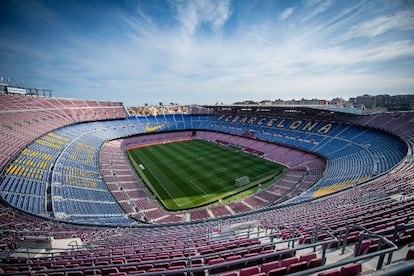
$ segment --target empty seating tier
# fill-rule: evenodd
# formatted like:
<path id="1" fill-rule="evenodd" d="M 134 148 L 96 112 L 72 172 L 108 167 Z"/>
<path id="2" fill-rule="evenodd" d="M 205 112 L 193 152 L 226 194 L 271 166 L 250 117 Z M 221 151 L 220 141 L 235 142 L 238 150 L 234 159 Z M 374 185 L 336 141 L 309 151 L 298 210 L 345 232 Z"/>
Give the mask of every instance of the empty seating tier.
<path id="1" fill-rule="evenodd" d="M 413 222 L 414 169 L 412 156 L 414 139 L 413 127 L 414 113 L 392 113 L 357 119 L 351 123 L 330 122 L 292 118 L 229 115 L 169 114 L 155 116 L 109 117 L 104 112 L 78 115 L 71 119 L 79 106 L 95 109 L 124 107 L 102 102 L 35 98 L 37 105 L 22 104 L 15 99 L 25 101 L 25 97 L 5 95 L 10 99 L 10 105 L 1 101 L 2 127 L 2 173 L 0 187 L 1 197 L 8 206 L 0 204 L 0 247 L 3 252 L 18 252 L 18 243 L 28 237 L 80 238 L 84 245 L 50 256 L 30 258 L 9 256 L 4 257 L 0 265 L 0 273 L 11 275 L 41 274 L 56 275 L 74 274 L 83 275 L 90 274 L 117 275 L 165 272 L 171 274 L 188 270 L 200 275 L 212 274 L 237 275 L 292 273 L 331 275 L 356 275 L 365 269 L 361 258 L 380 251 L 406 247 L 413 239 Z M 252 153 L 285 164 L 288 168 L 285 178 L 277 185 L 241 200 L 224 205 L 197 209 L 185 214 L 168 214 L 154 203 L 149 192 L 133 173 L 122 151 L 128 147 L 195 136 L 201 139 L 235 144 Z M 334 268 L 332 263 L 327 262 L 326 250 L 350 243 L 354 252 Z M 27 119 L 35 117 L 48 111 L 50 123 L 36 128 L 31 124 L 14 121 L 10 113 L 18 109 Z M 295 191 L 290 200 L 274 205 L 277 199 L 290 191 Z M 251 206 L 265 203 L 260 210 L 252 210 Z M 104 225 L 129 226 L 124 228 L 100 227 Z M 409 261 L 411 249 L 403 257 Z M 386 243 L 385 238 L 397 244 Z"/>
<path id="2" fill-rule="evenodd" d="M 144 202 L 147 198 L 151 201 L 151 196 L 141 199 L 128 196 L 135 190 L 140 190 L 142 195 L 149 195 L 142 183 L 120 193 L 113 189 L 120 189 L 119 183 L 135 180 L 131 168 L 127 166 L 128 174 L 124 176 L 118 175 L 112 171 L 110 176 L 99 167 L 99 155 L 105 142 L 131 136 L 120 143 L 117 154 L 121 154 L 127 147 L 141 144 L 145 145 L 185 137 L 190 138 L 195 134 L 199 138 L 219 143 L 229 143 L 240 146 L 246 151 L 286 165 L 290 171 L 278 184 L 244 199 L 240 203 L 207 210 L 207 217 L 201 216 L 199 211 L 195 210 L 180 219 L 188 221 L 194 212 L 194 219 L 213 218 L 237 214 L 239 210 L 252 210 L 277 203 L 284 204 L 296 203 L 336 192 L 357 185 L 389 170 L 401 160 L 407 151 L 407 146 L 396 137 L 380 131 L 355 125 L 318 121 L 308 121 L 285 118 L 223 115 L 207 115 L 168 114 L 155 116 L 135 116 L 123 119 L 72 124 L 45 134 L 28 145 L 7 168 L 2 184 L 8 189 L 2 193 L 5 200 L 15 206 L 30 206 L 26 204 L 18 204 L 26 194 L 20 192 L 20 186 L 10 185 L 12 177 L 24 180 L 43 181 L 43 191 L 47 191 L 50 184 L 49 192 L 38 196 L 45 206 L 48 200 L 53 204 L 49 209 L 41 207 L 41 214 L 75 222 L 79 217 L 100 216 L 105 217 L 110 225 L 115 210 L 118 217 L 123 217 L 126 224 L 133 223 L 129 216 L 154 222 L 161 221 L 167 222 L 181 220 L 175 215 L 167 214 L 155 201 L 150 207 Z M 89 200 L 102 207 L 98 208 L 87 208 Z M 116 176 L 115 186 L 110 184 Z M 324 160 L 317 156 L 323 156 L 326 160 L 326 168 Z M 126 161 L 120 165 L 126 166 Z M 288 199 L 283 203 L 279 202 Z"/>

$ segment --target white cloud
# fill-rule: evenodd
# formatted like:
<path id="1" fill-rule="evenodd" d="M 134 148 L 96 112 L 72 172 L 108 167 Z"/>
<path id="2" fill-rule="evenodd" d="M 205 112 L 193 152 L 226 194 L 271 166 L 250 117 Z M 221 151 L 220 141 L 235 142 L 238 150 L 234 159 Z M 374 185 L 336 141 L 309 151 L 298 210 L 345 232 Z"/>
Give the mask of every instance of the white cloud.
<path id="1" fill-rule="evenodd" d="M 303 3 L 305 7 L 312 7 L 317 5 L 324 0 L 304 0 Z"/>
<path id="2" fill-rule="evenodd" d="M 325 49 L 313 49 L 304 57 L 304 61 L 317 66 L 341 66 L 357 64 L 363 62 L 367 62 L 388 61 L 396 58 L 409 56 L 414 57 L 414 44 L 410 41 L 395 41 L 397 42 L 392 42 L 385 45 L 369 48 L 349 49 L 345 49 L 341 47 L 333 47 Z"/>
<path id="3" fill-rule="evenodd" d="M 294 7 L 272 13 L 273 17 L 250 20 L 244 17 L 227 36 L 222 36 L 220 30 L 229 19 L 233 11 L 229 1 L 189 1 L 172 3 L 174 19 L 169 27 L 161 26 L 154 15 L 140 10 L 133 15 L 123 13 L 116 17 L 124 20 L 119 24 L 128 31 L 117 36 L 98 39 L 75 34 L 57 47 L 33 48 L 33 55 L 28 47 L 15 49 L 32 62 L 34 57 L 48 62 L 25 64 L 24 70 L 36 77 L 53 81 L 58 80 L 58 85 L 50 87 L 59 93 L 66 89 L 67 96 L 114 99 L 124 101 L 126 105 L 135 104 L 165 102 L 196 103 L 214 103 L 218 100 L 227 103 L 245 99 L 259 100 L 263 99 L 315 97 L 325 98 L 354 96 L 366 91 L 377 91 L 388 88 L 398 91 L 410 91 L 414 85 L 414 79 L 400 77 L 408 74 L 406 69 L 386 74 L 378 68 L 390 61 L 405 57 L 409 66 L 414 61 L 414 40 L 404 34 L 371 44 L 357 45 L 336 43 L 330 44 L 344 30 L 344 26 L 355 26 L 351 37 L 366 35 L 371 29 L 378 35 L 385 30 L 380 28 L 399 30 L 412 28 L 412 13 L 402 12 L 389 23 L 390 16 L 378 23 L 375 18 L 356 25 L 354 21 L 364 16 L 365 5 L 348 6 L 329 17 L 313 18 L 303 24 L 296 22 L 286 25 L 287 32 L 275 21 L 274 14 L 281 20 L 285 20 L 293 14 L 297 17 L 320 13 L 327 9 L 332 2 L 307 1 L 305 9 Z M 7 47 L 15 47 L 8 39 L 0 42 L 0 48 L 7 52 Z M 209 28 L 213 31 L 205 35 L 195 35 L 201 27 Z M 75 95 L 75 91 L 84 91 L 88 93 Z"/>
<path id="4" fill-rule="evenodd" d="M 286 8 L 284 11 L 279 14 L 278 18 L 280 21 L 284 21 L 285 20 L 293 13 L 294 9 L 295 8 L 293 8 L 289 7 L 291 8 Z"/>
<path id="5" fill-rule="evenodd" d="M 178 21 L 181 29 L 185 34 L 189 35 L 193 35 L 202 24 L 206 24 L 214 31 L 218 31 L 226 22 L 231 15 L 232 12 L 229 0 L 216 0 L 212 1 L 206 0 L 192 0 L 194 1 L 171 2 L 173 6 L 176 10 L 176 18 Z"/>
<path id="6" fill-rule="evenodd" d="M 304 27 L 283 40 L 264 41 L 262 37 L 269 38 L 267 32 L 270 26 L 252 25 L 258 35 L 251 34 L 245 29 L 225 40 L 219 36 L 199 37 L 184 40 L 174 31 L 168 32 L 149 26 L 149 30 L 139 30 L 132 43 L 117 41 L 113 44 L 101 45 L 92 44 L 83 46 L 84 52 L 79 53 L 77 48 L 66 54 L 76 66 L 73 75 L 62 73 L 62 79 L 74 79 L 82 69 L 89 74 L 81 75 L 74 82 L 80 86 L 99 91 L 99 86 L 111 88 L 107 91 L 120 91 L 129 95 L 134 95 L 143 102 L 158 103 L 156 101 L 188 103 L 213 103 L 218 100 L 228 103 L 243 99 L 254 99 L 297 98 L 306 97 L 309 90 L 312 97 L 335 97 L 335 93 L 347 98 L 347 93 L 365 91 L 372 87 L 371 91 L 386 84 L 391 87 L 394 79 L 399 81 L 400 78 L 389 76 L 385 78 L 378 76 L 371 76 L 369 71 L 359 76 L 353 75 L 353 66 L 373 62 L 386 62 L 391 59 L 407 56 L 414 57 L 414 44 L 409 40 L 389 42 L 371 48 L 367 47 L 349 48 L 341 46 L 323 48 L 319 41 L 318 33 L 311 28 Z M 405 86 L 414 81 L 404 80 Z M 394 83 L 397 88 L 403 84 Z M 362 82 L 365 76 L 366 83 Z"/>
<path id="7" fill-rule="evenodd" d="M 393 15 L 389 16 L 381 16 L 361 23 L 353 27 L 341 37 L 341 40 L 344 41 L 355 38 L 361 37 L 372 38 L 380 35 L 386 32 L 393 30 L 414 30 L 414 10 L 406 10 L 404 11 L 400 11 Z"/>
<path id="8" fill-rule="evenodd" d="M 313 18 L 317 15 L 318 15 L 326 11 L 333 3 L 333 1 L 331 0 L 327 0 L 323 1 L 319 0 L 311 0 L 309 1 L 305 1 L 305 7 L 308 7 L 309 11 L 301 20 L 303 22 Z"/>

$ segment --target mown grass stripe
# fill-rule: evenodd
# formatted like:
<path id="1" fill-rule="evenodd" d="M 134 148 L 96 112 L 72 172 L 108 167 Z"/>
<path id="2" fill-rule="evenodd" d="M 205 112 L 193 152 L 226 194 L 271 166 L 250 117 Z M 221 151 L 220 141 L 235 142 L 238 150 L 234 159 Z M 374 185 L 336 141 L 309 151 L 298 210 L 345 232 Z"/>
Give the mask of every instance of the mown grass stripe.
<path id="1" fill-rule="evenodd" d="M 208 191 L 213 191 L 218 189 L 217 185 L 217 181 L 213 178 L 205 178 L 205 176 L 210 174 L 213 171 L 219 166 L 221 165 L 220 163 L 215 161 L 218 158 L 213 158 L 213 154 L 204 147 L 204 149 L 198 149 L 196 153 L 194 150 L 194 146 L 198 143 L 188 143 L 188 145 L 184 147 L 180 147 L 174 146 L 170 148 L 163 148 L 164 152 L 171 157 L 175 156 L 178 157 L 177 159 L 178 170 L 182 171 L 187 177 L 185 177 L 187 181 L 191 181 L 197 179 L 204 178 L 205 184 L 209 187 Z M 224 156 L 223 151 L 217 151 L 217 153 L 221 153 L 223 158 Z M 204 153 L 207 156 L 203 156 Z M 202 154 L 197 153 L 201 152 Z M 191 145 L 191 147 L 187 146 Z"/>
<path id="2" fill-rule="evenodd" d="M 134 161 L 132 162 L 147 184 L 167 209 L 174 210 L 186 209 L 204 205 L 209 203 L 234 194 L 259 183 L 261 179 L 268 179 L 283 171 L 283 166 L 257 157 L 252 155 L 206 141 L 200 140 L 187 141 L 152 146 L 130 150 L 129 155 Z M 234 184 L 234 179 L 246 175 L 252 180 L 250 184 L 240 187 Z M 144 166 L 144 170 L 138 167 L 140 163 Z"/>

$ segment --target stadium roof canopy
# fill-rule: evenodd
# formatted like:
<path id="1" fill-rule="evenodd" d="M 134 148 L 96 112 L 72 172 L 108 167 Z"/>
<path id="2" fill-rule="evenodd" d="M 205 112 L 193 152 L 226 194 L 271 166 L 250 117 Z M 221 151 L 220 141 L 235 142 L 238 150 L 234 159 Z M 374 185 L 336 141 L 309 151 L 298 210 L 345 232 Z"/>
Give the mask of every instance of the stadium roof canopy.
<path id="1" fill-rule="evenodd" d="M 362 110 L 352 107 L 345 107 L 322 105 L 265 105 L 245 104 L 238 104 L 234 105 L 215 105 L 205 106 L 205 107 L 214 109 L 217 112 L 221 112 L 228 113 L 226 112 L 243 113 L 268 114 L 289 115 L 295 115 L 299 114 L 304 115 L 309 115 L 329 117 L 335 117 L 339 116 L 352 117 L 359 115 L 362 115 Z"/>

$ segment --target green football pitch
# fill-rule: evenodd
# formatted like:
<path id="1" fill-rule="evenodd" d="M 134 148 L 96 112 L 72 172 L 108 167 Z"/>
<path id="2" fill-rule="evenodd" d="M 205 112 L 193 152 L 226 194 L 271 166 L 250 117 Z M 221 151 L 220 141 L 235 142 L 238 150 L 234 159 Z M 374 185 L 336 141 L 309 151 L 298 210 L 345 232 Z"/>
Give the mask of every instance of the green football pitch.
<path id="1" fill-rule="evenodd" d="M 284 166 L 235 149 L 198 139 L 148 146 L 128 150 L 128 155 L 135 169 L 147 185 L 158 198 L 167 210 L 180 210 L 194 208 L 212 203 L 233 195 L 269 180 L 283 173 Z M 235 180 L 239 178 L 249 178 L 248 183 Z"/>

